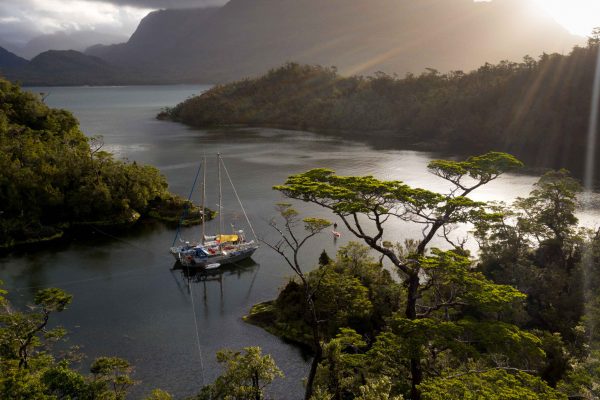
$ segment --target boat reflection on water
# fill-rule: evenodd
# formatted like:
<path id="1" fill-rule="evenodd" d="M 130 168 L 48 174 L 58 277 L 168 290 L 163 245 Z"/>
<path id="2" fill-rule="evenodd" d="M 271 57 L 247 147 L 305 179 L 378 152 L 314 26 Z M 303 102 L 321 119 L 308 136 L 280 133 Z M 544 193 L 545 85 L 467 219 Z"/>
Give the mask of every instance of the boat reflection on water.
<path id="1" fill-rule="evenodd" d="M 240 276 L 246 273 L 257 272 L 260 265 L 250 258 L 245 259 L 234 263 L 225 264 L 215 269 L 191 268 L 187 267 L 178 262 L 175 263 L 172 269 L 174 271 L 180 271 L 183 278 L 189 282 L 217 281 L 222 280 L 224 276 Z"/>
<path id="2" fill-rule="evenodd" d="M 243 275 L 252 274 L 247 290 L 246 298 L 250 296 L 260 267 L 260 264 L 249 258 L 236 263 L 228 264 L 216 269 L 210 270 L 186 267 L 177 262 L 171 270 L 174 278 L 181 293 L 186 295 L 192 295 L 192 290 L 193 284 L 202 284 L 204 301 L 207 302 L 207 282 L 218 282 L 220 291 L 221 301 L 223 298 L 223 282 L 229 277 L 242 277 Z"/>

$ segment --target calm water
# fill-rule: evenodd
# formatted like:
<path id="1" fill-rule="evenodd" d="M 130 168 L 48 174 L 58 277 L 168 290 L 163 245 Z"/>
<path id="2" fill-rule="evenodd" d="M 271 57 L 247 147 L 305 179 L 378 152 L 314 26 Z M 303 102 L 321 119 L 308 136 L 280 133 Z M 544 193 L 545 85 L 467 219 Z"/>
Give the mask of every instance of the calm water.
<path id="1" fill-rule="evenodd" d="M 287 377 L 272 384 L 271 394 L 285 399 L 302 398 L 302 380 L 308 370 L 307 361 L 298 349 L 241 320 L 254 303 L 274 298 L 291 275 L 281 261 L 264 246 L 255 255 L 252 262 L 229 269 L 210 280 L 188 283 L 181 271 L 171 271 L 173 263 L 168 251 L 176 231 L 160 224 L 148 224 L 125 234 L 96 231 L 93 238 L 77 240 L 34 252 L 21 252 L 0 258 L 0 274 L 15 303 L 22 305 L 30 301 L 37 288 L 50 286 L 61 287 L 74 295 L 74 303 L 56 319 L 70 331 L 69 344 L 81 345 L 90 359 L 100 355 L 114 355 L 126 358 L 135 366 L 135 379 L 142 381 L 133 392 L 133 398 L 141 397 L 157 386 L 179 397 L 195 394 L 204 382 L 211 382 L 220 372 L 213 354 L 222 347 L 238 349 L 257 344 L 273 356 Z M 381 178 L 403 180 L 409 184 L 440 191 L 444 186 L 424 168 L 432 155 L 408 151 L 376 151 L 366 145 L 308 133 L 266 129 L 247 129 L 235 131 L 198 131 L 178 124 L 154 120 L 158 110 L 207 89 L 201 86 L 162 86 L 157 87 L 53 88 L 29 88 L 36 92 L 50 92 L 46 104 L 71 110 L 79 119 L 87 135 L 104 135 L 105 148 L 120 157 L 158 166 L 167 178 L 172 191 L 187 197 L 202 155 L 222 154 L 237 190 L 260 238 L 271 238 L 268 223 L 274 212 L 273 205 L 283 199 L 271 186 L 283 182 L 288 175 L 316 167 L 332 168 L 341 174 L 371 174 Z M 510 200 L 528 193 L 535 177 L 507 175 L 483 188 L 474 197 L 478 199 Z M 351 237 L 341 229 L 343 236 L 336 243 L 326 234 L 311 244 L 304 253 L 306 266 L 313 265 L 323 248 L 331 255 Z M 396 222 L 388 228 L 387 239 L 400 240 L 406 237 L 420 237 L 420 228 Z M 230 189 L 225 186 L 225 217 L 243 227 L 243 220 Z M 209 207 L 216 207 L 216 185 L 214 169 L 209 176 Z M 302 204 L 297 204 L 304 215 L 331 216 L 322 210 Z M 599 215 L 597 208 L 580 217 L 588 225 L 596 225 Z M 199 227 L 183 230 L 183 237 L 192 239 L 199 234 Z M 197 350 L 194 317 L 198 324 L 203 362 Z M 456 234 L 466 236 L 468 229 L 462 228 Z M 216 229 L 213 221 L 206 231 Z M 193 311 L 190 290 L 195 302 Z"/>

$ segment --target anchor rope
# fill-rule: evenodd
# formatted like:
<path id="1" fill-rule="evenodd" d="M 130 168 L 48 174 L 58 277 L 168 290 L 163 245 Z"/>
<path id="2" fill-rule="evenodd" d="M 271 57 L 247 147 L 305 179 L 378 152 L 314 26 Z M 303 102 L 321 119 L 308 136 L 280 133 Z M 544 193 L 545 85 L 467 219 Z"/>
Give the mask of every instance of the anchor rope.
<path id="1" fill-rule="evenodd" d="M 188 288 L 190 295 L 191 302 L 192 308 L 192 314 L 194 322 L 195 331 L 196 337 L 196 344 L 198 352 L 200 363 L 201 381 L 201 385 L 203 388 L 205 383 L 204 372 L 204 365 L 201 344 L 200 339 L 199 328 L 196 316 L 195 305 L 194 297 L 192 287 L 188 278 Z M 189 266 L 186 266 L 188 276 L 190 276 Z"/>

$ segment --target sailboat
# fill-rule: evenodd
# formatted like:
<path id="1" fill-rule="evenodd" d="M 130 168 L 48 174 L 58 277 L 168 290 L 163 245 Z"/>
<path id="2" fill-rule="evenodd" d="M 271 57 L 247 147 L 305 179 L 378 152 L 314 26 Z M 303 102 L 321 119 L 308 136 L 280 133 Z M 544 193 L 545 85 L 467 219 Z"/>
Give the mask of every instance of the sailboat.
<path id="1" fill-rule="evenodd" d="M 202 226 L 202 235 L 199 241 L 192 243 L 185 241 L 181 245 L 171 247 L 170 252 L 183 266 L 199 268 L 208 270 L 218 268 L 222 265 L 229 264 L 251 257 L 259 247 L 257 238 L 239 197 L 220 154 L 217 155 L 217 162 L 219 193 L 218 211 L 219 221 L 219 230 L 217 234 L 206 236 L 204 220 Z M 244 230 L 235 230 L 233 224 L 231 233 L 224 233 L 223 224 L 222 201 L 221 168 L 225 171 L 246 220 L 254 236 L 254 240 L 247 240 Z M 203 158 L 203 176 L 201 210 L 203 211 L 206 198 L 206 158 Z"/>

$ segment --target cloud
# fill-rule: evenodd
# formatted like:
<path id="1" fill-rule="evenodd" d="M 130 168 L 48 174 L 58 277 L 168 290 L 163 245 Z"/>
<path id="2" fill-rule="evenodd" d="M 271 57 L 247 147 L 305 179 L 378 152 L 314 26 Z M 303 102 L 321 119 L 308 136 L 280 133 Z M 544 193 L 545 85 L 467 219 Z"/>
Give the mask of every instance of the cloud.
<path id="1" fill-rule="evenodd" d="M 223 5 L 228 0 L 90 0 L 93 1 L 100 1 L 109 2 L 116 5 L 127 6 L 156 9 L 163 8 L 195 8 L 219 5 Z"/>
<path id="2" fill-rule="evenodd" d="M 161 8 L 177 8 L 200 7 L 223 4 L 226 0 L 0 0 L 0 42 L 11 43 L 20 47 L 35 36 L 63 31 L 70 32 L 85 30 L 90 30 L 128 36 L 133 32 L 143 17 L 153 10 Z"/>

